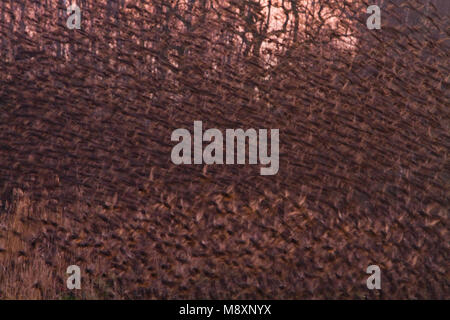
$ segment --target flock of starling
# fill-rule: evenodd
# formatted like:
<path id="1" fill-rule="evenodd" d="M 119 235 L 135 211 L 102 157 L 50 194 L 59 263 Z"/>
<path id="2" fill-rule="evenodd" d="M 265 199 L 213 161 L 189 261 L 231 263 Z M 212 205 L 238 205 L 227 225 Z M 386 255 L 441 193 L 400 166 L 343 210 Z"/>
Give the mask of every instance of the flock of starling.
<path id="1" fill-rule="evenodd" d="M 0 299 L 66 299 L 416 299 L 450 299 L 448 214 L 450 170 L 449 12 L 437 9 L 434 1 L 415 1 L 384 1 L 381 30 L 367 30 L 359 1 L 329 1 L 324 10 L 341 19 L 339 28 L 333 29 L 320 14 L 287 6 L 282 11 L 290 17 L 276 34 L 269 31 L 260 1 L 201 0 L 197 1 L 78 1 L 82 11 L 82 30 L 68 30 L 64 1 L 3 0 L 0 5 Z M 170 158 L 172 130 L 191 127 L 195 120 L 203 121 L 204 128 L 280 129 L 280 170 L 276 176 L 261 176 L 257 165 L 173 165 Z M 66 289 L 66 267 L 78 264 L 82 273 L 82 290 Z M 380 266 L 382 290 L 369 290 L 366 285 L 368 265 Z M 300 15 L 309 15 L 308 28 L 296 30 Z M 402 13 L 408 11 L 417 21 L 413 25 L 402 22 Z"/>

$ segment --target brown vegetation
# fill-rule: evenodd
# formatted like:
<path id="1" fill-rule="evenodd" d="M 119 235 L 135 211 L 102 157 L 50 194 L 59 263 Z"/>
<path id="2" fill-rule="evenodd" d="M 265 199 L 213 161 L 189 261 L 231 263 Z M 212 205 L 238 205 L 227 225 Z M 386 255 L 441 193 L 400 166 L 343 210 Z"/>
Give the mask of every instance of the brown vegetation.
<path id="1" fill-rule="evenodd" d="M 79 1 L 83 13 L 82 30 L 67 30 L 64 1 L 5 0 L 0 3 L 0 248 L 0 298 L 136 298 L 268 298 L 277 299 L 320 298 L 449 298 L 448 257 L 449 161 L 449 28 L 448 1 L 384 1 L 381 30 L 368 31 L 365 24 L 367 2 L 359 1 L 316 1 L 312 8 L 302 1 L 210 0 L 166 1 Z M 206 128 L 280 128 L 280 172 L 275 176 L 263 177 L 256 166 L 175 166 L 170 162 L 171 132 L 177 128 L 190 128 L 194 120 L 202 120 Z M 73 293 L 65 288 L 65 269 L 75 263 L 82 269 L 82 290 Z M 366 289 L 366 269 L 372 263 L 382 268 L 382 290 L 374 293 Z M 282 18 L 278 24 L 268 11 Z"/>

